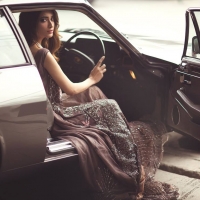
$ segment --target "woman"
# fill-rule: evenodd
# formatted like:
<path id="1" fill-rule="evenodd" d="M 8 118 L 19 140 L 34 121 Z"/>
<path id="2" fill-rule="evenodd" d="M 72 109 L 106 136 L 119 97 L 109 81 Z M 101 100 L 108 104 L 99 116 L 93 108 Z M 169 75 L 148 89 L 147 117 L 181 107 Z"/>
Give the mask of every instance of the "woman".
<path id="1" fill-rule="evenodd" d="M 59 23 L 56 11 L 44 11 L 38 12 L 21 13 L 19 23 L 22 30 L 37 64 L 38 69 L 44 84 L 45 90 L 54 110 L 54 124 L 51 130 L 51 136 L 65 138 L 71 141 L 76 148 L 79 155 L 80 164 L 85 178 L 92 192 L 94 199 L 108 200 L 119 199 L 123 200 L 134 199 L 154 199 L 158 200 L 167 199 L 175 199 L 179 196 L 176 187 L 156 182 L 153 179 L 155 172 L 159 165 L 162 155 L 162 134 L 165 133 L 165 128 L 161 123 L 151 122 L 127 122 L 118 105 L 114 100 L 107 99 L 100 89 L 93 85 L 101 80 L 106 70 L 106 66 L 102 64 L 104 57 L 101 58 L 86 80 L 80 83 L 74 83 L 70 81 L 60 68 L 57 62 L 59 60 L 56 53 L 60 46 L 58 30 Z"/>

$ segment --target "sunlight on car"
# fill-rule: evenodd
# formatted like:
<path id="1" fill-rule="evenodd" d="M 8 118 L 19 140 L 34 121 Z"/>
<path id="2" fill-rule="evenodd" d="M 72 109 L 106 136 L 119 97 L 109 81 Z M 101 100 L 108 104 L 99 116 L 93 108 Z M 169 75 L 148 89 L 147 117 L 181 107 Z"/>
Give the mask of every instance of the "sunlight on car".
<path id="1" fill-rule="evenodd" d="M 9 80 L 13 80 L 15 79 L 17 83 L 14 88 L 12 84 L 7 84 L 6 87 L 1 88 L 1 92 L 5 94 L 6 93 L 8 94 L 6 95 L 1 95 L 0 101 L 0 105 L 8 106 L 22 104 L 25 102 L 27 103 L 38 102 L 42 100 L 44 101 L 45 100 L 44 96 L 44 92 L 43 85 L 39 76 L 36 68 L 34 66 L 32 67 L 26 67 L 26 70 L 22 69 L 24 68 L 7 69 L 2 72 L 2 75 L 0 79 L 0 86 L 5 85 L 5 82 Z M 26 82 L 26 84 L 23 83 Z"/>
<path id="2" fill-rule="evenodd" d="M 0 16 L 0 28 L 1 26 L 0 33 L 0 67 L 4 66 L 15 65 L 22 63 L 26 63 L 26 62 L 20 48 L 14 35 L 4 16 Z"/>

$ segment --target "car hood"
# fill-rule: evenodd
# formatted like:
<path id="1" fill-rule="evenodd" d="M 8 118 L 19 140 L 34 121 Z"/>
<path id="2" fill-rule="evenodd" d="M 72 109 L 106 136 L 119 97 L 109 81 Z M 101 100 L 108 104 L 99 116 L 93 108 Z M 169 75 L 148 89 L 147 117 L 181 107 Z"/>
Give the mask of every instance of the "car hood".
<path id="1" fill-rule="evenodd" d="M 141 53 L 149 56 L 154 57 L 171 62 L 176 64 L 180 64 L 182 56 L 184 45 L 183 43 L 176 41 L 165 40 L 152 37 L 135 35 L 127 35 L 128 40 L 129 40 L 134 47 Z"/>

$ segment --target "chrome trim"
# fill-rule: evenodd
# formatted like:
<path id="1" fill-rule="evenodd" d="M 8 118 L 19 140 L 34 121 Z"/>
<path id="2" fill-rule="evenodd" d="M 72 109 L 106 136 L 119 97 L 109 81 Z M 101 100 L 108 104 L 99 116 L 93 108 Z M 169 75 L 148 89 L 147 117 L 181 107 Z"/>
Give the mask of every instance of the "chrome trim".
<path id="1" fill-rule="evenodd" d="M 44 160 L 44 162 L 48 162 L 60 159 L 62 159 L 70 157 L 78 156 L 78 154 L 71 152 L 70 153 L 64 154 L 57 156 L 53 157 L 49 157 Z"/>
<path id="2" fill-rule="evenodd" d="M 65 152 L 74 151 L 75 149 L 72 145 L 70 141 L 64 140 L 56 140 L 54 141 L 53 139 L 49 139 L 48 137 L 47 141 L 48 141 L 47 143 L 46 150 L 48 154 L 58 154 L 62 152 Z"/>

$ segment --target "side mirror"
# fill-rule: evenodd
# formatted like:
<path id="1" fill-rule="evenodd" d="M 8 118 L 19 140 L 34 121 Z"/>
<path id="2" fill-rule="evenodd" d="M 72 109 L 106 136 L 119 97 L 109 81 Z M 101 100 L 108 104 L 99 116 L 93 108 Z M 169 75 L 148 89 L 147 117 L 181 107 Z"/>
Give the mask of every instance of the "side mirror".
<path id="1" fill-rule="evenodd" d="M 192 39 L 192 53 L 195 54 L 199 54 L 200 53 L 199 44 L 197 36 L 194 36 Z"/>

